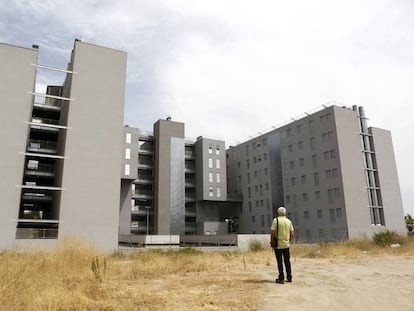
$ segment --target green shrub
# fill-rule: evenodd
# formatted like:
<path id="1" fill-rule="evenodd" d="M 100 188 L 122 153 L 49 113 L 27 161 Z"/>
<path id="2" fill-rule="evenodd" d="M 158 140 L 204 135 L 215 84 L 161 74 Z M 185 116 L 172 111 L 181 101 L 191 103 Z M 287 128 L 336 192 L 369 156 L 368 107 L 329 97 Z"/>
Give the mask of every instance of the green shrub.
<path id="1" fill-rule="evenodd" d="M 394 231 L 391 231 L 387 230 L 374 234 L 373 239 L 373 241 L 375 245 L 383 247 L 398 243 L 399 244 L 403 244 L 404 240 L 404 239 L 401 235 Z"/>
<path id="2" fill-rule="evenodd" d="M 248 246 L 250 251 L 255 252 L 260 251 L 264 249 L 264 246 L 262 242 L 257 240 L 250 240 Z"/>

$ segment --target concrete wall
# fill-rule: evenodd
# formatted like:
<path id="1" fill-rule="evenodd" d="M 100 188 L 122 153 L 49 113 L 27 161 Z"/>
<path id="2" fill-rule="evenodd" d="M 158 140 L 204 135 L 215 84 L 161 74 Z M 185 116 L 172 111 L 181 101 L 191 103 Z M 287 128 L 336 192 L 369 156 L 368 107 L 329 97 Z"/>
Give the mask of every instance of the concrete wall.
<path id="1" fill-rule="evenodd" d="M 67 133 L 64 164 L 62 182 L 62 192 L 60 210 L 59 239 L 65 236 L 78 236 L 93 243 L 103 251 L 110 251 L 118 247 L 119 208 L 120 200 L 120 183 L 121 177 L 120 170 L 122 159 L 123 123 L 126 65 L 127 56 L 124 52 L 76 41 L 72 61 L 73 69 L 76 73 L 72 75 L 70 94 L 71 99 L 68 120 L 69 129 Z"/>
<path id="2" fill-rule="evenodd" d="M 184 124 L 168 120 L 159 120 L 154 125 L 155 161 L 154 203 L 154 233 L 161 235 L 178 234 L 184 234 L 183 230 L 185 230 L 184 222 L 185 204 L 185 197 L 184 152 Z M 183 226 L 177 229 L 177 224 L 171 224 L 172 216 L 171 209 L 173 205 L 182 209 L 182 218 Z M 174 202 L 171 196 L 172 191 L 171 184 L 172 178 L 176 182 L 180 182 L 183 187 L 179 188 L 182 193 L 175 193 L 175 199 L 179 200 L 182 196 L 182 207 L 177 206 L 180 202 Z M 182 150 L 172 150 L 172 138 L 177 138 L 182 140 Z M 174 168 L 175 176 L 172 176 L 172 165 L 176 165 L 183 168 L 181 172 Z M 176 153 L 174 158 L 175 162 L 173 163 L 172 152 Z M 178 144 L 178 140 L 173 140 Z"/>
<path id="3" fill-rule="evenodd" d="M 0 170 L 1 174 L 0 183 L 0 249 L 8 248 L 12 247 L 16 232 L 16 228 L 19 210 L 21 190 L 18 186 L 22 184 L 24 165 L 24 155 L 29 127 L 27 123 L 31 116 L 33 96 L 27 92 L 34 92 L 36 73 L 36 67 L 32 65 L 37 63 L 37 57 L 38 53 L 37 49 L 23 48 L 0 43 L 0 94 L 1 98 L 0 105 L 0 122 L 1 126 L 0 137 L 2 144 L 0 151 Z"/>
<path id="4" fill-rule="evenodd" d="M 201 136 L 195 144 L 196 156 L 196 171 L 197 185 L 196 192 L 197 200 L 225 201 L 227 198 L 227 184 L 226 161 L 226 154 L 224 141 L 202 138 Z M 220 182 L 217 182 L 217 174 L 220 174 Z M 209 180 L 209 174 L 212 173 L 212 181 Z M 220 164 L 219 169 L 216 165 L 218 160 Z M 212 167 L 209 167 L 209 161 L 212 161 Z M 210 186 L 213 190 L 211 197 L 210 193 Z M 220 189 L 220 195 L 217 194 L 218 188 Z"/>
<path id="5" fill-rule="evenodd" d="M 389 131 L 372 127 L 368 129 L 372 136 L 373 146 L 378 170 L 379 184 L 381 191 L 383 210 L 384 208 L 385 228 L 405 235 L 407 231 L 404 219 L 404 213 L 399 182 L 399 181 L 391 135 Z"/>

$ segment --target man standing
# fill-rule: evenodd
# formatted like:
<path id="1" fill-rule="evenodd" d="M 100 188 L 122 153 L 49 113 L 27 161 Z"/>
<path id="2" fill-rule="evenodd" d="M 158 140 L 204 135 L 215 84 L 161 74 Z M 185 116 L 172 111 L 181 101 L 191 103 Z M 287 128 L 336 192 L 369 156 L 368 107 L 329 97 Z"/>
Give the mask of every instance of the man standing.
<path id="1" fill-rule="evenodd" d="M 274 249 L 277 262 L 279 275 L 275 283 L 284 284 L 284 277 L 283 262 L 286 270 L 287 282 L 292 282 L 292 277 L 290 259 L 290 242 L 293 241 L 294 233 L 294 229 L 292 223 L 286 216 L 286 209 L 283 207 L 279 207 L 277 213 L 278 211 L 278 217 L 273 219 L 271 229 L 270 242 L 275 237 L 277 237 L 277 247 Z"/>

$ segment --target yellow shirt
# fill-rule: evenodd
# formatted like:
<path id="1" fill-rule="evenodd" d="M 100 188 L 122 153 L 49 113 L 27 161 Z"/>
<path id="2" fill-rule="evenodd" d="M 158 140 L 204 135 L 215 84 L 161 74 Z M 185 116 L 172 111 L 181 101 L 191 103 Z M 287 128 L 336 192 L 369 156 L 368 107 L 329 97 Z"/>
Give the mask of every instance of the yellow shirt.
<path id="1" fill-rule="evenodd" d="M 274 230 L 278 237 L 278 249 L 282 249 L 289 248 L 290 246 L 290 233 L 294 231 L 294 229 L 291 221 L 285 216 L 279 216 L 277 217 L 278 221 L 278 230 L 277 227 L 277 222 L 276 218 L 274 218 L 272 223 L 271 230 Z"/>

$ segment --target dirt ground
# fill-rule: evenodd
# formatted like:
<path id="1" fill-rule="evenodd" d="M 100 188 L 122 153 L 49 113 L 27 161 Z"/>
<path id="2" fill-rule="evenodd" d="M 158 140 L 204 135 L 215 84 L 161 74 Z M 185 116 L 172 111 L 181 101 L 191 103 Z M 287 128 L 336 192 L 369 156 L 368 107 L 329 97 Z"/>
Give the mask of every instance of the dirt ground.
<path id="1" fill-rule="evenodd" d="M 275 262 L 269 266 L 263 267 L 259 273 L 264 278 L 260 281 L 267 284 L 268 294 L 264 299 L 260 311 L 278 310 L 280 306 L 284 311 L 295 310 L 334 310 L 338 311 L 345 310 L 373 310 L 377 311 L 386 310 L 414 310 L 414 257 L 398 257 L 392 256 L 368 257 L 343 260 L 327 259 L 299 259 L 292 258 L 293 283 L 275 284 L 277 267 Z"/>

